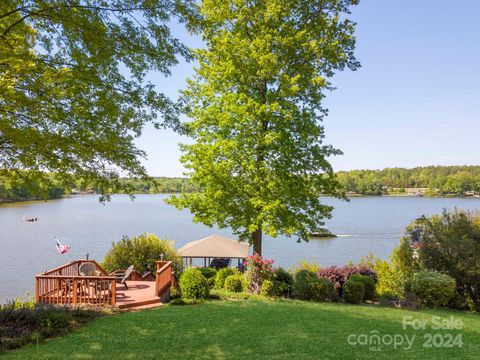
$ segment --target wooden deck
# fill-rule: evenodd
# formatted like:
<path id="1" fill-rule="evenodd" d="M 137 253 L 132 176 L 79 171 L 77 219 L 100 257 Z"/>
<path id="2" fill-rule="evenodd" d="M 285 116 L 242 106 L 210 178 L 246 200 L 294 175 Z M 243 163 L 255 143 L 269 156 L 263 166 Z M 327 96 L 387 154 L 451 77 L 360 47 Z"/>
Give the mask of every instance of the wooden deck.
<path id="1" fill-rule="evenodd" d="M 155 281 L 138 281 L 127 279 L 128 289 L 122 284 L 117 283 L 113 273 L 109 275 L 95 260 L 76 260 L 69 263 L 36 276 L 36 283 L 35 294 L 36 302 L 50 303 L 59 305 L 68 304 L 74 305 L 78 304 L 109 305 L 117 306 L 121 309 L 138 309 L 163 305 L 161 300 L 168 300 L 171 288 L 174 284 L 172 261 L 156 261 Z M 87 275 L 79 269 L 85 266 L 86 262 L 93 275 Z"/>
<path id="2" fill-rule="evenodd" d="M 127 290 L 123 284 L 117 284 L 116 291 L 116 305 L 121 309 L 141 309 L 149 307 L 160 306 L 162 305 L 161 298 L 155 295 L 156 281 L 127 281 L 128 288 Z"/>

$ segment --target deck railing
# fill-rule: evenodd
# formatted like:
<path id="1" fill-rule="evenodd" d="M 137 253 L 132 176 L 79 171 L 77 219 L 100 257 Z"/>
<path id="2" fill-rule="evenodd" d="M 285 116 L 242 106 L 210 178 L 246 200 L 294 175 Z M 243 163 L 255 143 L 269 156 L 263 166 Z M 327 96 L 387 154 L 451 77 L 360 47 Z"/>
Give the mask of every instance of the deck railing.
<path id="1" fill-rule="evenodd" d="M 156 281 L 155 292 L 157 296 L 162 297 L 165 292 L 172 286 L 173 282 L 173 278 L 172 261 L 156 261 Z"/>
<path id="2" fill-rule="evenodd" d="M 51 270 L 45 272 L 36 276 L 36 280 L 35 297 L 37 302 L 57 304 L 104 304 L 115 305 L 116 301 L 116 284 L 115 277 L 109 276 L 101 266 L 93 260 L 77 260 Z M 79 266 L 84 263 L 90 263 L 94 264 L 99 276 L 84 276 L 79 274 Z"/>

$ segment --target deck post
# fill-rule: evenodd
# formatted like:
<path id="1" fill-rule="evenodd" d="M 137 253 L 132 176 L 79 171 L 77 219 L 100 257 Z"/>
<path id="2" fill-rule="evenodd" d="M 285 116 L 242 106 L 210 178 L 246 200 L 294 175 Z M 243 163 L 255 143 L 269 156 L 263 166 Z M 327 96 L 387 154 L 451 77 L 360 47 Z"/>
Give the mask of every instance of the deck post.
<path id="1" fill-rule="evenodd" d="M 76 279 L 74 279 L 73 284 L 73 304 L 76 305 L 78 300 L 77 297 L 77 291 L 78 283 Z"/>
<path id="2" fill-rule="evenodd" d="M 112 300 L 111 298 L 112 305 L 115 305 L 116 303 L 116 282 L 114 279 L 112 282 Z"/>
<path id="3" fill-rule="evenodd" d="M 38 277 L 36 277 L 35 282 L 35 302 L 38 303 L 39 301 L 39 281 Z"/>

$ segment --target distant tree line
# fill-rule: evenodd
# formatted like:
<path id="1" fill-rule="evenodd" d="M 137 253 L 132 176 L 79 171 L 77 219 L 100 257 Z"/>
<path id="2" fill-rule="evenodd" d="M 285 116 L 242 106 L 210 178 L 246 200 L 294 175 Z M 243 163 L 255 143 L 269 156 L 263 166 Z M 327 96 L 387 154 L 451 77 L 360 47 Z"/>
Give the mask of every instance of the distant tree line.
<path id="1" fill-rule="evenodd" d="M 35 172 L 31 171 L 14 171 L 0 171 L 0 202 L 9 202 L 29 200 L 54 199 L 63 197 L 70 189 L 62 183 L 55 179 L 54 175 L 49 175 L 41 174 L 41 176 Z"/>
<path id="2" fill-rule="evenodd" d="M 190 182 L 188 178 L 172 177 L 154 177 L 156 178 L 146 179 L 120 178 L 119 181 L 123 188 L 129 189 L 129 192 L 136 193 L 167 193 L 190 192 L 194 192 L 198 190 L 198 187 L 196 187 Z M 97 189 L 94 183 L 84 179 L 77 179 L 68 190 L 72 190 L 82 193 L 94 191 L 92 192 L 100 193 L 100 189 Z"/>
<path id="3" fill-rule="evenodd" d="M 388 168 L 381 170 L 355 170 L 338 172 L 337 177 L 344 188 L 345 192 L 367 195 L 375 195 L 403 193 L 408 189 L 415 188 L 420 188 L 425 189 L 425 195 L 433 196 L 438 195 L 452 195 L 461 196 L 476 193 L 480 193 L 480 166 L 430 166 L 407 169 L 405 168 Z"/>
<path id="4" fill-rule="evenodd" d="M 361 170 L 343 171 L 336 174 L 338 180 L 342 185 L 345 192 L 366 195 L 401 194 L 413 188 L 423 189 L 424 194 L 428 196 L 444 195 L 461 196 L 476 194 L 480 194 L 480 166 L 430 166 L 409 169 L 403 168 L 388 168 L 381 170 Z M 31 172 L 18 172 L 16 176 L 5 176 L 0 173 L 0 202 L 52 199 L 60 198 L 71 193 L 72 189 L 80 193 L 93 192 L 99 192 L 94 183 L 84 179 L 79 179 L 65 183 L 58 180 L 52 175 L 48 185 L 43 181 L 36 181 L 36 176 Z M 188 178 L 168 177 L 159 177 L 151 179 L 133 179 L 121 178 L 120 182 L 127 187 L 131 188 L 135 193 L 169 193 L 194 192 L 200 190 Z"/>

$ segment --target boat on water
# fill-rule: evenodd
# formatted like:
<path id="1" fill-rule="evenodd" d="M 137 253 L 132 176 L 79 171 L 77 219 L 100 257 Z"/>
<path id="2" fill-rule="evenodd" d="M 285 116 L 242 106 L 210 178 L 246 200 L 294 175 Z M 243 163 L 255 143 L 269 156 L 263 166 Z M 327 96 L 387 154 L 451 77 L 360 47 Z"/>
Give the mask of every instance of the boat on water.
<path id="1" fill-rule="evenodd" d="M 39 220 L 35 217 L 23 217 L 23 221 L 28 222 L 35 222 Z"/>

